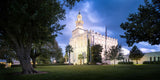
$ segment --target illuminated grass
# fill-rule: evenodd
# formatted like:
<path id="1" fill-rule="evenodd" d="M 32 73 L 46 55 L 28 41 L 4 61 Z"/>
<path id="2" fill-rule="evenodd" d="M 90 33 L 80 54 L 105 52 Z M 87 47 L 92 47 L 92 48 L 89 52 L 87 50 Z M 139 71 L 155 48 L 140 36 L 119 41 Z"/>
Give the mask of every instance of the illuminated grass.
<path id="1" fill-rule="evenodd" d="M 0 76 L 0 80 L 36 80 L 146 80 L 158 80 L 160 79 L 159 74 L 160 76 L 160 65 L 138 65 L 140 66 L 132 65 L 116 65 L 115 69 L 112 65 L 86 65 L 82 66 L 64 65 L 57 65 L 55 66 L 38 66 L 36 69 L 36 70 L 41 71 L 46 71 L 49 73 L 45 74 L 27 75 L 8 75 L 8 73 L 10 73 L 20 71 L 21 68 L 13 68 L 2 70 L 1 69 Z"/>

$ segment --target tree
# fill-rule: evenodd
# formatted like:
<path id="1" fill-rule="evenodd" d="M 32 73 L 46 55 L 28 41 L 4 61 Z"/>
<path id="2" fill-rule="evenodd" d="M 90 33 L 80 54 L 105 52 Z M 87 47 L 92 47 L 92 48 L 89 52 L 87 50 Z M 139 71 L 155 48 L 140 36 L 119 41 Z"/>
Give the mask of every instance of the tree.
<path id="1" fill-rule="evenodd" d="M 115 66 L 115 61 L 118 56 L 121 49 L 121 46 L 120 45 L 114 46 L 113 46 L 109 49 L 110 50 L 105 53 L 107 59 L 108 57 L 110 60 L 114 60 L 114 68 Z"/>
<path id="2" fill-rule="evenodd" d="M 93 45 L 91 48 L 91 53 L 92 59 L 91 63 L 96 64 L 98 62 L 102 63 L 101 62 L 102 59 L 101 56 L 102 49 L 103 49 L 101 45 L 97 44 L 98 45 Z"/>
<path id="3" fill-rule="evenodd" d="M 152 45 L 156 45 L 160 44 L 160 26 L 159 28 L 160 24 L 160 1 L 158 0 L 152 0 L 152 2 L 150 3 L 146 0 L 145 1 L 145 5 L 140 5 L 138 9 L 138 11 L 139 12 L 130 14 L 128 18 L 127 19 L 128 21 L 124 23 L 123 22 L 120 26 L 124 31 L 125 29 L 124 35 L 119 35 L 123 38 L 125 38 L 128 45 L 128 46 L 132 46 L 134 43 L 138 43 L 142 41 L 148 42 L 148 43 Z"/>
<path id="4" fill-rule="evenodd" d="M 59 32 L 63 29 L 65 25 L 61 25 L 59 24 L 59 20 L 64 20 L 65 18 L 65 11 L 64 6 L 66 6 L 72 8 L 76 2 L 81 0 L 22 0 L 1 0 L 0 5 L 0 40 L 3 40 L 7 42 L 12 48 L 15 51 L 18 58 L 22 67 L 22 73 L 25 74 L 30 74 L 38 72 L 34 70 L 30 62 L 30 54 L 33 42 L 34 43 L 36 43 L 48 41 L 56 37 Z"/>
<path id="5" fill-rule="evenodd" d="M 73 52 L 73 49 L 71 45 L 67 45 L 66 48 L 66 53 L 68 53 L 69 55 L 69 63 L 70 65 L 70 53 Z"/>
<path id="6" fill-rule="evenodd" d="M 65 59 L 64 57 L 63 59 L 63 55 L 58 61 L 60 62 L 58 63 L 64 63 Z"/>
<path id="7" fill-rule="evenodd" d="M 62 48 L 57 47 L 59 48 L 57 49 L 56 50 L 53 54 L 52 52 L 52 57 L 54 57 L 57 63 L 63 63 L 64 61 L 63 60 L 64 58 L 63 57 Z"/>
<path id="8" fill-rule="evenodd" d="M 65 57 L 65 62 L 69 61 L 68 60 L 68 53 L 66 53 L 64 57 Z"/>
<path id="9" fill-rule="evenodd" d="M 14 50 L 10 48 L 10 46 L 4 41 L 0 41 L 0 59 L 6 59 L 7 64 L 8 63 L 12 63 L 12 59 L 15 59 L 16 58 L 16 54 Z"/>
<path id="10" fill-rule="evenodd" d="M 59 61 L 62 57 L 63 58 L 62 48 L 58 48 L 57 52 L 56 50 L 56 55 L 54 56 L 56 60 L 56 61 L 61 62 Z"/>
<path id="11" fill-rule="evenodd" d="M 82 59 L 84 59 L 84 57 L 81 53 L 80 55 L 79 53 L 78 58 L 80 60 L 80 64 L 82 64 Z"/>
<path id="12" fill-rule="evenodd" d="M 91 55 L 90 57 L 90 44 L 89 39 L 88 39 L 87 52 L 87 63 L 88 65 L 90 61 L 91 63 L 90 59 Z"/>
<path id="13" fill-rule="evenodd" d="M 49 54 L 47 53 L 43 54 L 40 54 L 42 55 L 38 56 L 36 60 L 38 64 L 51 64 L 51 58 Z"/>
<path id="14" fill-rule="evenodd" d="M 59 52 L 61 52 L 61 50 L 58 45 L 57 41 L 55 39 L 51 39 L 53 40 L 45 42 L 41 43 L 43 42 L 39 43 L 33 43 L 32 46 L 30 57 L 31 57 L 33 64 L 34 69 L 36 66 L 35 64 L 36 60 L 37 57 L 43 54 L 45 54 L 52 57 L 53 56 L 57 58 L 57 60 L 60 55 L 59 54 L 63 55 Z"/>
<path id="15" fill-rule="evenodd" d="M 131 50 L 129 56 L 130 59 L 132 60 L 136 60 L 136 64 L 138 64 L 138 60 L 140 60 L 143 56 L 144 54 L 136 47 L 138 46 L 134 46 Z"/>
<path id="16" fill-rule="evenodd" d="M 43 45 L 39 43 L 40 44 L 36 43 L 38 44 L 32 44 L 32 47 L 30 55 L 31 58 L 33 63 L 33 67 L 36 68 L 35 62 L 36 64 L 36 58 L 42 54 L 43 52 L 41 51 L 43 51 L 41 46 Z"/>
<path id="17" fill-rule="evenodd" d="M 117 57 L 118 60 L 122 60 L 123 59 L 124 60 L 124 56 L 123 53 L 119 53 Z M 123 61 L 123 62 L 124 62 L 124 61 Z"/>

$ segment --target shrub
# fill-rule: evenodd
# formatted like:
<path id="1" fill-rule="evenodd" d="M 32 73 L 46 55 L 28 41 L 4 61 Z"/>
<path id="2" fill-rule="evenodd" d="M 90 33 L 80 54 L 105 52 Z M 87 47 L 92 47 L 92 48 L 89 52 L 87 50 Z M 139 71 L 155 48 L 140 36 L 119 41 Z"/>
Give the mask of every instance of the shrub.
<path id="1" fill-rule="evenodd" d="M 144 61 L 143 64 L 160 64 L 160 61 Z"/>
<path id="2" fill-rule="evenodd" d="M 1 64 L 0 62 L 0 68 L 5 68 L 5 64 Z"/>
<path id="3" fill-rule="evenodd" d="M 11 67 L 21 67 L 21 65 L 11 65 Z"/>
<path id="4" fill-rule="evenodd" d="M 133 62 L 118 62 L 118 64 L 133 64 Z"/>

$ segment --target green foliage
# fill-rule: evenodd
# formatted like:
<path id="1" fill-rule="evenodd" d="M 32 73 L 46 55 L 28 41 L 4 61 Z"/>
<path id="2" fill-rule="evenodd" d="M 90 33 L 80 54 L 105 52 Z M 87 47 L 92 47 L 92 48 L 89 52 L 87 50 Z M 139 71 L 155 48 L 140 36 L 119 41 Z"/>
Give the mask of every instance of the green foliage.
<path id="1" fill-rule="evenodd" d="M 82 64 L 82 59 L 84 59 L 84 57 L 81 53 L 80 55 L 79 53 L 78 58 L 80 60 L 80 64 Z"/>
<path id="2" fill-rule="evenodd" d="M 73 49 L 71 45 L 67 45 L 65 49 L 67 51 L 65 52 L 71 54 L 69 53 L 73 52 Z"/>
<path id="3" fill-rule="evenodd" d="M 0 62 L 0 69 L 5 68 L 5 64 L 1 64 Z"/>
<path id="4" fill-rule="evenodd" d="M 87 52 L 87 64 L 89 64 L 90 60 L 90 43 L 89 39 L 88 39 Z"/>
<path id="5" fill-rule="evenodd" d="M 144 54 L 136 47 L 138 46 L 134 46 L 131 50 L 129 56 L 130 59 L 135 60 L 137 61 L 137 65 L 138 64 L 138 60 L 140 60 L 143 56 Z"/>
<path id="6" fill-rule="evenodd" d="M 109 49 L 110 50 L 105 53 L 106 59 L 115 60 L 113 59 L 119 58 L 123 58 L 123 56 L 124 55 L 120 54 L 119 53 L 121 49 L 121 46 L 120 45 L 114 46 L 113 46 Z"/>
<path id="7" fill-rule="evenodd" d="M 71 45 L 67 45 L 65 49 L 66 53 L 68 53 L 69 55 L 69 63 L 70 65 L 70 53 L 73 52 L 73 49 Z"/>
<path id="8" fill-rule="evenodd" d="M 4 41 L 0 41 L 0 59 L 6 59 L 7 60 L 7 64 L 8 63 L 12 62 L 13 57 L 15 59 L 16 58 L 16 54 L 14 50 Z"/>
<path id="9" fill-rule="evenodd" d="M 68 60 L 68 54 L 66 52 L 64 58 L 65 56 L 65 62 L 69 61 Z"/>
<path id="10" fill-rule="evenodd" d="M 26 74 L 34 73 L 35 72 L 30 63 L 30 51 L 32 47 L 32 44 L 37 43 L 41 43 L 45 42 L 50 41 L 55 38 L 58 34 L 62 34 L 61 33 L 60 31 L 66 26 L 64 25 L 59 23 L 60 20 L 64 20 L 65 18 L 65 9 L 67 9 L 63 7 L 68 7 L 72 8 L 75 4 L 75 3 L 81 1 L 79 0 L 1 0 L 0 3 L 0 42 L 3 41 L 4 41 L 15 51 L 20 62 L 23 68 L 23 73 Z"/>
<path id="11" fill-rule="evenodd" d="M 81 54 L 79 54 L 78 57 L 78 59 L 84 59 L 84 56 Z"/>
<path id="12" fill-rule="evenodd" d="M 92 55 L 91 59 L 92 59 L 91 63 L 95 63 L 94 64 L 98 62 L 102 63 L 101 62 L 102 59 L 101 56 L 102 49 L 103 49 L 101 45 L 97 44 L 98 45 L 93 45 L 91 48 L 91 55 Z"/>
<path id="13" fill-rule="evenodd" d="M 61 57 L 59 60 L 59 63 L 64 63 L 65 62 L 65 58 Z"/>
<path id="14" fill-rule="evenodd" d="M 36 61 L 37 61 L 38 64 L 51 64 L 50 56 L 49 56 L 45 54 L 41 54 L 43 55 L 38 56 Z"/>
<path id="15" fill-rule="evenodd" d="M 118 62 L 118 64 L 133 64 L 133 62 Z"/>
<path id="16" fill-rule="evenodd" d="M 128 21 L 124 23 L 123 22 L 120 26 L 124 31 L 125 29 L 124 35 L 121 35 L 122 38 L 125 38 L 128 45 L 128 46 L 132 46 L 135 43 L 142 42 L 140 41 L 145 41 L 152 45 L 156 45 L 160 44 L 160 26 L 159 28 L 160 24 L 160 1 L 158 0 L 152 0 L 152 2 L 150 3 L 146 0 L 145 1 L 145 5 L 140 5 L 138 9 L 138 11 L 139 12 L 130 14 L 128 18 L 127 19 Z"/>
<path id="17" fill-rule="evenodd" d="M 120 60 L 124 59 L 124 57 L 123 53 L 119 53 L 117 59 Z"/>
<path id="18" fill-rule="evenodd" d="M 143 64 L 160 64 L 160 61 L 144 61 Z"/>

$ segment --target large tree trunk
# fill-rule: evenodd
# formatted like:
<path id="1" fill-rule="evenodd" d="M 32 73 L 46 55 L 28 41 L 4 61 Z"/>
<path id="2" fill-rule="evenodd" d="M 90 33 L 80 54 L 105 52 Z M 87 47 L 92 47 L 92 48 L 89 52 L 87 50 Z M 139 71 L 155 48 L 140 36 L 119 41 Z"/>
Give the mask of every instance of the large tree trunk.
<path id="1" fill-rule="evenodd" d="M 30 52 L 31 48 L 26 49 L 22 47 L 23 48 L 18 48 L 17 51 L 17 55 L 21 65 L 22 69 L 22 74 L 29 74 L 36 73 L 38 72 L 34 70 L 30 62 L 31 58 L 30 59 L 30 54 L 31 50 Z"/>

